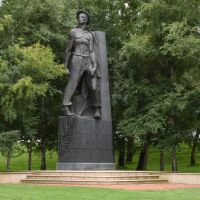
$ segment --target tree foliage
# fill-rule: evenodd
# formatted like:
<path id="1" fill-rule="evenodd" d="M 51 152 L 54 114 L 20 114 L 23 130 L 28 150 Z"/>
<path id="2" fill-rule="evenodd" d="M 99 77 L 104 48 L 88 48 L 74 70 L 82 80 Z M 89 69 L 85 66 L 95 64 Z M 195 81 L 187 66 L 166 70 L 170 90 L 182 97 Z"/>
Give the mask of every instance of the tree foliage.
<path id="1" fill-rule="evenodd" d="M 165 141 L 166 146 L 174 151 L 178 144 L 194 130 L 199 126 L 198 111 L 198 103 L 191 102 L 194 96 L 199 94 L 198 90 L 199 86 L 199 56 L 200 51 L 199 47 L 200 37 L 198 30 L 199 22 L 200 18 L 198 10 L 200 5 L 198 1 L 193 0 L 189 2 L 181 0 L 172 1 L 166 0 L 140 1 L 137 7 L 137 13 L 133 27 L 133 31 L 128 39 L 124 41 L 123 46 L 120 52 L 120 65 L 117 69 L 115 77 L 113 99 L 114 106 L 118 106 L 122 107 L 121 112 L 123 116 L 119 121 L 118 128 L 121 132 L 138 137 L 144 142 L 147 135 L 151 135 L 150 141 Z M 191 93 L 194 95 L 192 98 Z"/>
<path id="2" fill-rule="evenodd" d="M 18 156 L 22 153 L 22 149 L 21 148 L 18 144 L 17 142 L 20 142 L 19 132 L 17 131 L 7 131 L 9 132 L 4 132 L 0 133 L 0 151 L 2 155 L 6 157 L 6 170 L 10 170 L 10 161 L 12 157 L 14 157 Z"/>
<path id="3" fill-rule="evenodd" d="M 191 146 L 195 146 L 194 141 L 199 131 L 200 102 L 199 104 L 200 90 L 199 82 L 200 76 L 199 70 L 200 64 L 200 27 L 200 4 L 198 0 L 187 1 L 183 0 L 104 0 L 100 1 L 96 0 L 31 0 L 5 0 L 0 7 L 0 88 L 0 127 L 1 131 L 20 130 L 20 136 L 25 143 L 37 140 L 42 142 L 40 148 L 44 154 L 47 149 L 56 148 L 57 116 L 59 112 L 60 98 L 64 87 L 67 82 L 67 73 L 62 66 L 68 31 L 76 25 L 76 12 L 78 8 L 85 9 L 91 14 L 91 30 L 101 30 L 107 33 L 108 58 L 112 98 L 114 132 L 141 144 L 141 150 L 148 149 L 148 145 L 152 144 L 157 145 L 160 149 L 167 148 L 171 150 L 174 155 L 179 143 L 187 140 Z M 141 153 L 147 155 L 146 151 Z"/>

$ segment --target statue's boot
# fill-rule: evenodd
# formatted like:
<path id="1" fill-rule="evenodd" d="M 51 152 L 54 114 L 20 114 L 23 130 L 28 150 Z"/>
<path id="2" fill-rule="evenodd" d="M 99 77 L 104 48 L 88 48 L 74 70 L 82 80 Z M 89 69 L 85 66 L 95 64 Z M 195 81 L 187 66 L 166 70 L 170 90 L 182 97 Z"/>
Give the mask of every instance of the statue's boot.
<path id="1" fill-rule="evenodd" d="M 63 115 L 67 116 L 70 115 L 74 115 L 76 113 L 71 112 L 69 108 L 69 106 L 63 106 L 62 112 L 63 110 Z"/>
<path id="2" fill-rule="evenodd" d="M 100 109 L 101 108 L 97 108 L 96 107 L 94 116 L 96 119 L 100 119 L 101 118 Z"/>

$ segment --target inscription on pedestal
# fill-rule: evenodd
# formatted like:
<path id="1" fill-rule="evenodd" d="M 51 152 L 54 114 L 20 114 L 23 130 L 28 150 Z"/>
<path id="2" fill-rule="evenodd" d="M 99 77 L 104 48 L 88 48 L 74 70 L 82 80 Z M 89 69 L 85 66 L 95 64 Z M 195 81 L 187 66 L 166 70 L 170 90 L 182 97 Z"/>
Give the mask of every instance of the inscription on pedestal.
<path id="1" fill-rule="evenodd" d="M 64 152 L 69 152 L 71 150 L 74 140 L 76 134 L 77 126 L 77 117 L 74 115 L 70 115 L 72 116 L 60 116 L 59 119 L 58 139 L 58 152 L 60 157 Z"/>

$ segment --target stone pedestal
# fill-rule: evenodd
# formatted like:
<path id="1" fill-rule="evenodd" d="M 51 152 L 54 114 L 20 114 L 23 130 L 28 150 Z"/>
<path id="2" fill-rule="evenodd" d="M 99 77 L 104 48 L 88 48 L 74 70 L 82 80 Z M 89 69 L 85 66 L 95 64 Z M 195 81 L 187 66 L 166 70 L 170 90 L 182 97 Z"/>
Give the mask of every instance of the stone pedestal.
<path id="1" fill-rule="evenodd" d="M 96 120 L 91 118 L 78 116 L 70 116 L 62 117 L 62 115 L 59 119 L 60 124 L 59 139 L 59 158 L 57 166 L 57 169 L 62 170 L 93 170 L 100 169 L 104 170 L 109 169 L 111 170 L 115 168 L 113 161 L 112 135 L 112 126 L 111 121 Z M 64 132 L 62 135 L 62 130 L 67 130 L 65 129 L 69 129 L 72 134 L 64 137 Z M 63 143 L 62 147 L 60 147 L 62 138 L 65 138 L 66 144 Z M 72 127 L 67 127 L 67 123 L 73 123 Z"/>
<path id="2" fill-rule="evenodd" d="M 105 34 L 104 32 L 93 32 L 96 44 L 96 55 L 98 59 L 100 79 L 99 78 L 100 83 L 101 113 L 101 119 L 94 119 L 93 117 L 76 115 L 64 116 L 59 116 L 59 139 L 58 144 L 59 145 L 58 152 L 59 150 L 57 168 L 59 170 L 111 170 L 115 169 L 113 153 L 112 123 L 110 99 L 109 82 L 108 74 L 107 57 Z"/>

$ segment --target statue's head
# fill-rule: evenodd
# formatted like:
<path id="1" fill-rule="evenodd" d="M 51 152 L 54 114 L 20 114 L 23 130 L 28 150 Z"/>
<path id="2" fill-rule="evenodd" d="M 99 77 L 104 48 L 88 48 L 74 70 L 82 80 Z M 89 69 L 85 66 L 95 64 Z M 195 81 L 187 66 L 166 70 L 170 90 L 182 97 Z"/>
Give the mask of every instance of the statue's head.
<path id="1" fill-rule="evenodd" d="M 79 24 L 84 24 L 88 25 L 90 21 L 90 17 L 89 13 L 84 10 L 79 10 L 77 13 L 77 19 Z"/>

